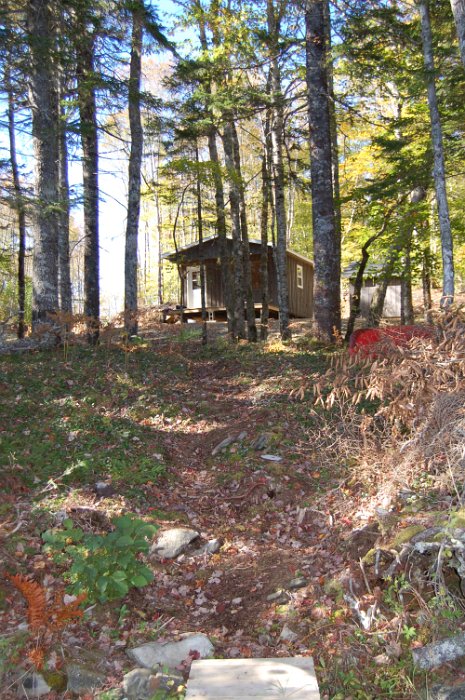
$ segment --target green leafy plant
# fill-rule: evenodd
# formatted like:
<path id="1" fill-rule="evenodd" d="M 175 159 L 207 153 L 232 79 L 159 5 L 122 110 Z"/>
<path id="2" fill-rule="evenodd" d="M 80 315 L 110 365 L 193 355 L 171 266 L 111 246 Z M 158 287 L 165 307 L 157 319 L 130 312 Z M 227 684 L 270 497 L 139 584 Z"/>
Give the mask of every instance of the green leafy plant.
<path id="1" fill-rule="evenodd" d="M 43 534 L 44 550 L 54 556 L 58 563 L 73 562 L 65 577 L 70 581 L 69 592 L 75 595 L 85 591 L 90 602 L 104 602 L 124 597 L 132 587 L 142 587 L 153 581 L 153 572 L 138 558 L 139 554 L 148 552 L 150 540 L 157 528 L 139 519 L 124 515 L 112 520 L 114 530 L 104 535 L 86 534 L 79 528 L 75 528 L 72 520 L 68 519 L 63 522 L 63 529 L 59 530 L 55 529 L 49 530 Z"/>

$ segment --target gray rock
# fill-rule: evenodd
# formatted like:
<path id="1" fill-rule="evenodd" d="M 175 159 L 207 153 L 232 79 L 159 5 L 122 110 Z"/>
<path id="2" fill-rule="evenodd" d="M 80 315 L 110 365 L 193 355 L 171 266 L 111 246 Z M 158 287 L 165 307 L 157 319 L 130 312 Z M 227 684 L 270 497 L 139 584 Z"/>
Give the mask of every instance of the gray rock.
<path id="1" fill-rule="evenodd" d="M 219 551 L 221 545 L 221 541 L 215 538 L 209 541 L 191 553 L 191 556 L 197 557 L 206 554 L 210 554 L 210 555 L 214 554 Z"/>
<path id="2" fill-rule="evenodd" d="M 150 642 L 135 648 L 127 650 L 126 652 L 131 659 L 141 666 L 149 669 L 153 669 L 159 666 L 166 666 L 169 668 L 176 668 L 183 661 L 189 657 L 190 652 L 197 652 L 201 658 L 207 658 L 211 657 L 214 651 L 214 647 L 206 635 L 200 633 L 196 634 L 190 634 L 179 641 L 166 643 Z"/>
<path id="3" fill-rule="evenodd" d="M 103 686 L 106 680 L 106 676 L 98 671 L 73 663 L 66 666 L 66 674 L 68 678 L 68 683 L 67 690 L 78 694 L 89 693 Z"/>
<path id="4" fill-rule="evenodd" d="M 452 661 L 460 657 L 465 655 L 465 633 L 464 632 L 442 641 L 429 644 L 423 647 L 412 650 L 412 656 L 415 665 L 421 669 L 425 669 L 429 670 L 437 667 L 447 662 Z"/>
<path id="5" fill-rule="evenodd" d="M 215 456 L 224 449 L 235 442 L 236 442 L 237 438 L 234 436 L 229 436 L 223 440 L 217 445 L 215 447 L 212 451 L 212 456 Z"/>
<path id="6" fill-rule="evenodd" d="M 280 640 L 285 641 L 292 642 L 290 643 L 297 641 L 299 637 L 299 635 L 292 630 L 287 624 L 285 624 L 281 632 L 280 636 Z"/>
<path id="7" fill-rule="evenodd" d="M 288 594 L 284 591 L 280 590 L 267 596 L 266 600 L 269 602 L 284 603 L 288 602 L 290 598 Z"/>
<path id="8" fill-rule="evenodd" d="M 116 492 L 114 486 L 109 482 L 99 481 L 94 484 L 94 488 L 96 495 L 100 498 L 105 498 L 113 496 Z"/>
<path id="9" fill-rule="evenodd" d="M 150 700 L 159 688 L 159 683 L 156 677 L 151 670 L 144 668 L 137 668 L 124 675 L 122 686 L 125 694 L 128 700 Z"/>
<path id="10" fill-rule="evenodd" d="M 298 589 L 304 587 L 308 584 L 308 581 L 303 577 L 298 577 L 290 581 L 288 588 L 291 590 Z"/>
<path id="11" fill-rule="evenodd" d="M 40 674 L 34 672 L 19 680 L 19 688 L 18 693 L 19 697 L 37 698 L 50 692 L 51 688 Z"/>
<path id="12" fill-rule="evenodd" d="M 461 684 L 456 686 L 448 686 L 436 685 L 432 687 L 428 695 L 429 700 L 465 700 L 465 684 Z"/>
<path id="13" fill-rule="evenodd" d="M 199 536 L 198 532 L 192 529 L 182 528 L 171 528 L 161 533 L 151 547 L 150 554 L 155 555 L 162 559 L 169 559 L 174 558 L 181 554 L 191 542 Z"/>
<path id="14" fill-rule="evenodd" d="M 270 454 L 264 454 L 260 455 L 261 459 L 268 461 L 277 462 L 283 461 L 281 460 L 283 459 L 281 456 Z"/>
<path id="15" fill-rule="evenodd" d="M 266 432 L 262 433 L 258 436 L 251 442 L 251 446 L 254 450 L 259 451 L 263 450 L 271 444 L 274 437 L 272 433 Z"/>

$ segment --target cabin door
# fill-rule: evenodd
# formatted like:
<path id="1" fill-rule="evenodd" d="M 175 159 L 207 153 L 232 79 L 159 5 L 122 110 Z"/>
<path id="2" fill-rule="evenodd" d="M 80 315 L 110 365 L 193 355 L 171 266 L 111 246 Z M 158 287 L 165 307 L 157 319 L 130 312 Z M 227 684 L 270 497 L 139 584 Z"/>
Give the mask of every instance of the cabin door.
<path id="1" fill-rule="evenodd" d="M 188 308 L 201 308 L 201 295 L 200 272 L 200 267 L 192 267 L 187 269 L 187 304 Z"/>

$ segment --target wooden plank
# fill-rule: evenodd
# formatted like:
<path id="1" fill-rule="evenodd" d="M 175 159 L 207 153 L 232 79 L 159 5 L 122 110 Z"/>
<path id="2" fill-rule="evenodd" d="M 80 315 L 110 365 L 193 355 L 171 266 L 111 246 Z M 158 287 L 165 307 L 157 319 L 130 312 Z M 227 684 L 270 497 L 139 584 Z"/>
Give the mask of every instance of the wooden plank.
<path id="1" fill-rule="evenodd" d="M 319 700 L 320 697 L 312 659 L 308 657 L 291 657 L 287 658 L 265 658 L 257 659 L 197 660 L 193 661 L 187 686 L 186 700 L 271 700 L 275 699 L 304 700 Z"/>

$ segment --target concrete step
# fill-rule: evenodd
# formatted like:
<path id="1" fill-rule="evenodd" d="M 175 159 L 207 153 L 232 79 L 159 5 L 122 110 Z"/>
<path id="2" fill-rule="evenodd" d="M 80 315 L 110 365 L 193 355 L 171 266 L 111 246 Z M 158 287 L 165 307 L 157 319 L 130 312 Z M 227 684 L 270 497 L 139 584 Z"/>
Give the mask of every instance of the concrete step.
<path id="1" fill-rule="evenodd" d="M 282 658 L 232 659 L 222 660 L 213 659 L 193 661 L 187 686 L 186 700 L 287 700 L 319 700 L 320 698 L 312 657 L 290 657 Z"/>

